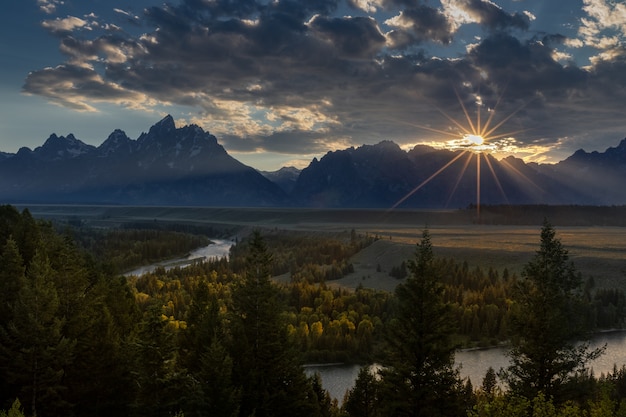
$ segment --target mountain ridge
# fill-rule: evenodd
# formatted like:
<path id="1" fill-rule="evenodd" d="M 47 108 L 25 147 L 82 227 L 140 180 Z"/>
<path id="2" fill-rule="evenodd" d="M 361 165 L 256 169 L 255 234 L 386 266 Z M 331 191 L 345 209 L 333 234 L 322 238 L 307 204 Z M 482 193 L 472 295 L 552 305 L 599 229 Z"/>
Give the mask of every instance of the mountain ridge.
<path id="1" fill-rule="evenodd" d="M 168 115 L 133 140 L 122 130 L 116 128 L 99 146 L 87 145 L 71 133 L 66 136 L 52 135 L 36 149 L 22 148 L 15 154 L 0 152 L 0 196 L 6 202 L 26 201 L 48 203 L 68 203 L 95 202 L 107 204 L 221 206 L 364 208 L 456 208 L 476 204 L 561 204 L 606 205 L 626 204 L 626 192 L 622 184 L 626 174 L 626 139 L 603 152 L 579 150 L 564 160 L 554 164 L 527 163 L 513 156 L 499 160 L 488 154 L 482 155 L 478 164 L 477 153 L 436 149 L 422 144 L 404 152 L 394 141 L 384 140 L 376 144 L 330 151 L 301 170 L 286 166 L 276 171 L 258 171 L 233 158 L 213 135 L 196 125 L 176 126 L 173 118 Z"/>

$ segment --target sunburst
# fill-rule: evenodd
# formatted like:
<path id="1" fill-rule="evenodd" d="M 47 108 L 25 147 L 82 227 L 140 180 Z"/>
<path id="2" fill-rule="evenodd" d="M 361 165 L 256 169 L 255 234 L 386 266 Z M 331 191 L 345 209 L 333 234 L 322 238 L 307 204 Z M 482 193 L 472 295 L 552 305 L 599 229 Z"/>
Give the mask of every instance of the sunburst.
<path id="1" fill-rule="evenodd" d="M 490 110 L 487 119 L 483 120 L 481 110 L 483 106 L 480 96 L 476 96 L 477 112 L 474 120 L 457 91 L 455 90 L 457 98 L 465 118 L 465 123 L 454 118 L 438 107 L 434 108 L 456 127 L 455 131 L 439 129 L 423 125 L 408 123 L 409 125 L 441 135 L 449 138 L 442 147 L 449 150 L 460 151 L 454 157 L 408 193 L 392 206 L 390 210 L 395 209 L 415 193 L 464 156 L 467 156 L 458 178 L 450 196 L 448 203 L 456 190 L 462 178 L 465 174 L 474 155 L 476 159 L 476 217 L 480 219 L 481 189 L 481 159 L 484 159 L 498 189 L 508 202 L 505 192 L 487 155 L 496 152 L 498 148 L 498 140 L 512 137 L 528 130 L 528 129 L 498 133 L 500 128 L 528 104 L 527 102 L 495 124 L 494 119 L 501 97 L 497 100 L 496 105 Z M 508 163 L 502 163 L 507 169 L 527 181 L 532 183 L 532 181 Z M 538 187 L 533 182 L 532 186 Z"/>

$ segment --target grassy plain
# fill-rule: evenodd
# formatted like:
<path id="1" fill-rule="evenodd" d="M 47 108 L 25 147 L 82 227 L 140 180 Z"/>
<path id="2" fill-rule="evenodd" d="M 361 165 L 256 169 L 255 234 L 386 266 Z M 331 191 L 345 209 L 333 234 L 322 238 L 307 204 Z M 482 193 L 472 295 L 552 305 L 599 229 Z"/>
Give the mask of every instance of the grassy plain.
<path id="1" fill-rule="evenodd" d="M 156 222 L 204 225 L 227 231 L 240 237 L 247 236 L 252 229 L 285 230 L 308 232 L 334 232 L 354 229 L 359 233 L 367 233 L 379 236 L 380 240 L 356 255 L 351 259 L 356 271 L 335 284 L 354 287 L 360 283 L 366 287 L 391 290 L 400 282 L 388 275 L 391 268 L 412 257 L 425 227 L 430 231 L 435 254 L 468 263 L 470 267 L 493 268 L 501 272 L 505 268 L 518 274 L 539 247 L 541 221 L 527 225 L 490 225 L 476 224 L 474 211 L 468 210 L 400 210 L 396 211 L 349 209 L 228 208 L 172 207 L 80 206 L 45 205 L 28 205 L 29 210 L 36 217 L 79 222 L 95 227 L 114 227 L 131 222 Z M 574 226 L 565 222 L 560 224 L 558 215 L 551 215 L 550 220 L 575 266 L 585 277 L 593 276 L 597 287 L 626 289 L 626 227 L 608 226 Z"/>

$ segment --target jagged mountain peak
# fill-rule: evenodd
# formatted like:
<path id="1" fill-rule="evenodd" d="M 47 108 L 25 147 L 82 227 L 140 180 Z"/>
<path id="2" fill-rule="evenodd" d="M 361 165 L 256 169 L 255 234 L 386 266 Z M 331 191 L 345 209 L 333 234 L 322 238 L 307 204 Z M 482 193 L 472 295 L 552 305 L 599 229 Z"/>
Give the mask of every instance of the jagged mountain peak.
<path id="1" fill-rule="evenodd" d="M 175 123 L 173 117 L 168 114 L 162 119 L 154 125 L 151 128 L 149 133 L 152 133 L 154 131 L 155 134 L 166 134 L 176 129 Z"/>
<path id="2" fill-rule="evenodd" d="M 129 154 L 133 153 L 134 149 L 134 142 L 128 137 L 124 131 L 120 129 L 115 129 L 109 136 L 98 148 L 101 157 L 106 157 L 112 155 L 118 152 L 125 152 Z"/>
<path id="3" fill-rule="evenodd" d="M 52 133 L 42 146 L 36 148 L 33 152 L 38 158 L 56 160 L 67 158 L 74 158 L 91 152 L 97 148 L 93 146 L 85 143 L 78 139 L 71 133 L 66 137 L 57 135 Z"/>

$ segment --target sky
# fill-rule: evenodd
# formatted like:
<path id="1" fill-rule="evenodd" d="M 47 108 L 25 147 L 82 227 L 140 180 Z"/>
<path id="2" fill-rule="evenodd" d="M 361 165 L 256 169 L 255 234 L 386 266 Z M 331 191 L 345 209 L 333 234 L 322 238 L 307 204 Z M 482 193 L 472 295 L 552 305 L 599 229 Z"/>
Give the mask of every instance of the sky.
<path id="1" fill-rule="evenodd" d="M 6 0 L 0 19 L 0 151 L 14 153 L 24 146 L 35 149 L 53 133 L 74 136 L 98 147 L 114 129 L 123 129 L 132 140 L 169 113 L 179 126 L 195 123 L 214 135 L 232 156 L 257 169 L 272 170 L 289 165 L 302 168 L 329 151 L 390 140 L 407 150 L 420 143 L 447 149 L 472 148 L 502 157 L 512 155 L 533 162 L 556 163 L 579 149 L 601 152 L 626 138 L 626 3 L 621 0 L 314 0 L 173 0 L 166 2 L 146 0 Z"/>

